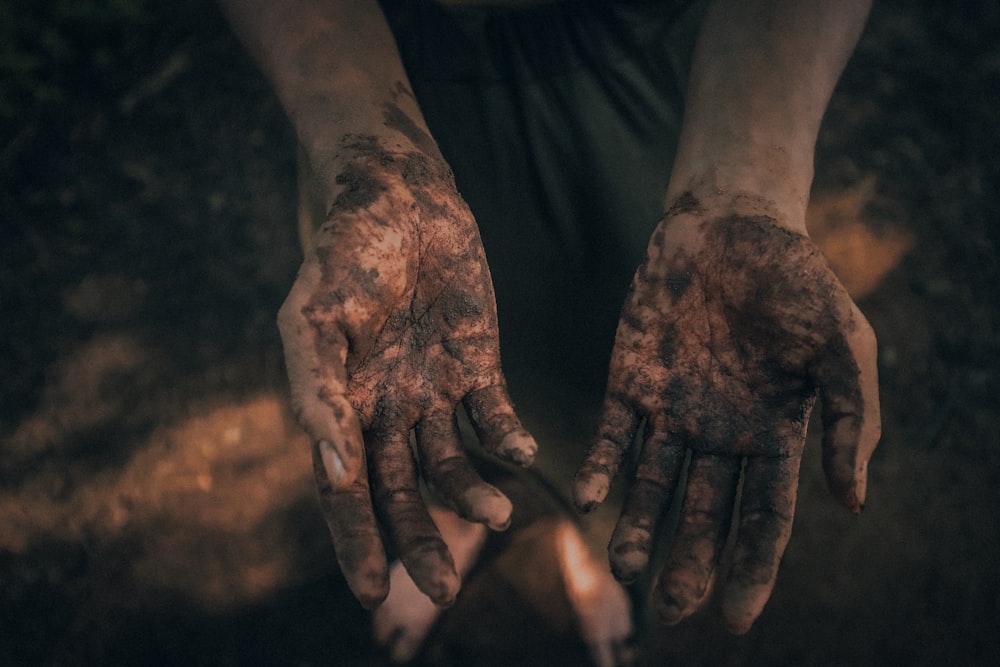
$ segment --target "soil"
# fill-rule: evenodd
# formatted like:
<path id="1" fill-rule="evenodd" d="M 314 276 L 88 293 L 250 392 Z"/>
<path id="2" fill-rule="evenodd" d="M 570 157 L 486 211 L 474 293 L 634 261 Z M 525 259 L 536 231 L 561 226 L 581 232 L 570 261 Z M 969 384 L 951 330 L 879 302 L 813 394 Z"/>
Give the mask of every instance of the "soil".
<path id="1" fill-rule="evenodd" d="M 37 3 L 3 0 L 0 4 L 4 57 L 0 62 L 0 375 L 0 664 L 378 664 L 367 613 L 351 598 L 337 569 L 313 486 L 308 445 L 290 415 L 275 314 L 298 268 L 294 136 L 277 103 L 212 4 L 187 0 L 162 8 L 138 2 Z M 830 107 L 820 138 L 811 231 L 879 334 L 884 438 L 870 465 L 867 507 L 857 517 L 829 498 L 820 470 L 817 433 L 807 443 L 794 532 L 771 601 L 753 630 L 741 638 L 726 634 L 716 612 L 651 632 L 644 661 L 688 665 L 985 665 L 1000 662 L 1000 415 L 997 410 L 1000 358 L 997 245 L 1000 211 L 999 8 L 986 0 L 962 4 L 879 2 Z M 512 393 L 542 448 L 539 466 L 564 491 L 580 452 L 592 426 L 595 397 L 508 361 Z M 599 512 L 587 525 L 594 543 L 607 542 L 612 514 Z"/>

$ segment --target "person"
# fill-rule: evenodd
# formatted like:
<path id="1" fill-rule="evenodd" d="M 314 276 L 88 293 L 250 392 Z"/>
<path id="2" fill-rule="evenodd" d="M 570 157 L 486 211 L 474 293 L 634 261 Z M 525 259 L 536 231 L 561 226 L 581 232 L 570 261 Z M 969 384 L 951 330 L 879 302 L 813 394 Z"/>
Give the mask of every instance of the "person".
<path id="1" fill-rule="evenodd" d="M 528 314 L 516 321 L 526 348 L 537 348 L 538 303 L 587 317 L 570 303 L 598 292 L 579 288 L 574 267 L 638 262 L 617 320 L 597 434 L 576 474 L 572 498 L 582 512 L 599 505 L 633 447 L 637 447 L 635 470 L 608 550 L 612 571 L 623 582 L 646 571 L 664 510 L 681 493 L 679 522 L 651 598 L 661 621 L 674 624 L 701 608 L 713 587 L 719 590 L 722 616 L 733 633 L 747 632 L 769 598 L 791 529 L 806 426 L 816 396 L 821 400 L 823 464 L 833 496 L 855 513 L 865 504 L 867 464 L 880 434 L 875 333 L 808 237 L 805 222 L 817 135 L 827 103 L 868 17 L 870 0 L 755 0 L 572 2 L 399 2 L 367 0 L 221 0 L 231 24 L 273 86 L 294 127 L 326 212 L 279 317 L 294 410 L 311 439 L 316 480 L 340 565 L 353 592 L 365 608 L 377 607 L 388 593 L 388 570 L 380 523 L 418 588 L 438 605 L 450 605 L 460 586 L 455 566 L 423 503 L 420 480 L 462 517 L 502 531 L 510 522 L 512 503 L 478 476 L 462 445 L 455 413 L 463 406 L 483 448 L 502 460 L 528 466 L 538 448 L 513 409 L 501 367 L 497 307 L 482 238 L 486 239 L 504 307 Z M 548 331 L 551 353 L 589 324 L 571 318 Z M 714 586 L 731 523 L 736 532 L 732 566 Z M 633 248 L 640 235 L 646 247 L 640 263 Z M 546 281 L 529 282 L 534 269 L 548 272 Z"/>

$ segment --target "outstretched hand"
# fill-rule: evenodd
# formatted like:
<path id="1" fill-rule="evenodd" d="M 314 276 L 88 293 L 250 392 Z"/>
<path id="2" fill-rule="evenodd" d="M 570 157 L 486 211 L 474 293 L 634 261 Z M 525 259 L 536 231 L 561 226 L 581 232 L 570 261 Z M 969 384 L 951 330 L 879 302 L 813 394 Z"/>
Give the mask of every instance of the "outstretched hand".
<path id="1" fill-rule="evenodd" d="M 388 149 L 374 136 L 351 136 L 343 140 L 343 150 L 353 156 L 337 181 L 344 187 L 278 316 L 296 415 L 312 439 L 315 475 L 339 562 L 351 588 L 365 608 L 377 607 L 388 593 L 388 567 L 378 525 L 382 523 L 416 585 L 438 605 L 452 603 L 460 585 L 454 563 L 423 502 L 417 481 L 422 477 L 433 492 L 462 517 L 502 531 L 509 523 L 512 505 L 505 496 L 478 476 L 463 450 L 455 415 L 463 403 L 484 449 L 508 461 L 529 465 L 537 446 L 513 412 L 500 366 L 496 312 L 491 280 L 474 219 L 457 192 L 449 169 L 440 158 L 420 150 Z M 415 431 L 417 457 L 410 448 L 410 431 Z"/>
<path id="2" fill-rule="evenodd" d="M 875 339 L 872 329 L 807 237 L 786 227 L 757 202 L 752 207 L 704 205 L 688 192 L 677 200 L 657 227 L 642 265 L 635 275 L 618 327 L 598 436 L 577 473 L 573 497 L 584 512 L 603 501 L 641 422 L 645 422 L 636 473 L 609 548 L 613 572 L 621 581 L 632 581 L 647 568 L 657 524 L 678 488 L 685 459 L 690 455 L 679 524 L 653 595 L 653 604 L 664 623 L 676 623 L 698 610 L 711 593 L 722 548 L 726 542 L 742 473 L 742 486 L 732 566 L 721 588 L 722 613 L 731 631 L 747 632 L 770 596 L 779 563 L 791 532 L 800 463 L 809 415 L 817 391 L 822 405 L 824 467 L 831 492 L 847 508 L 858 513 L 865 500 L 866 466 L 880 436 Z"/>

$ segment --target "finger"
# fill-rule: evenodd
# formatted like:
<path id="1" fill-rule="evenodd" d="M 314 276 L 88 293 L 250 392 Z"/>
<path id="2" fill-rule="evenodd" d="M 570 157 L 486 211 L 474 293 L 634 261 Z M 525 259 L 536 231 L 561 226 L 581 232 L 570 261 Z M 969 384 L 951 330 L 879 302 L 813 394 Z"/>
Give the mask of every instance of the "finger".
<path id="1" fill-rule="evenodd" d="M 408 442 L 409 426 L 381 427 L 367 434 L 373 481 L 373 497 L 380 516 L 399 550 L 400 559 L 419 589 L 440 606 L 451 605 L 459 588 L 459 577 L 452 558 L 444 541 L 429 515 L 418 488 L 416 465 Z"/>
<path id="2" fill-rule="evenodd" d="M 466 520 L 485 524 L 494 530 L 504 530 L 509 526 L 512 509 L 511 501 L 495 487 L 483 481 L 472 465 L 462 445 L 456 418 L 453 412 L 426 417 L 416 426 L 416 438 L 421 467 L 426 481 L 434 493 Z"/>
<path id="3" fill-rule="evenodd" d="M 441 613 L 441 609 L 433 604 L 416 586 L 400 562 L 394 562 L 391 569 L 391 586 L 389 598 L 372 614 L 372 633 L 377 644 L 386 648 L 393 663 L 402 664 L 410 661 L 416 656 L 424 639 Z"/>
<path id="4" fill-rule="evenodd" d="M 633 630 L 630 606 L 625 590 L 592 555 L 576 525 L 566 520 L 556 522 L 554 528 L 556 551 L 565 591 L 573 611 L 580 636 L 587 646 L 594 665 L 611 667 L 620 663 L 615 659 L 617 653 L 631 637 Z"/>
<path id="5" fill-rule="evenodd" d="M 389 578 L 388 565 L 371 503 L 368 482 L 363 469 L 350 485 L 336 490 L 331 486 L 318 446 L 313 446 L 313 467 L 322 509 L 331 535 L 339 565 L 352 592 L 365 609 L 374 609 L 384 600 L 389 590 Z"/>
<path id="6" fill-rule="evenodd" d="M 391 589 L 388 597 L 372 616 L 373 633 L 377 643 L 387 647 L 392 661 L 401 664 L 410 661 L 415 657 L 442 611 L 420 592 L 400 562 L 392 564 L 390 575 Z M 459 572 L 463 575 L 471 570 L 478 559 L 487 538 L 487 531 L 483 526 L 466 522 L 447 509 L 431 506 L 430 513 L 455 559 Z"/>
<path id="7" fill-rule="evenodd" d="M 726 538 L 739 479 L 740 461 L 736 458 L 694 454 L 691 458 L 679 525 L 663 569 L 659 575 L 652 604 L 665 624 L 675 624 L 697 611 L 708 597 L 714 577 L 719 555 Z"/>
<path id="8" fill-rule="evenodd" d="M 874 332 L 856 307 L 852 306 L 852 314 L 844 326 L 843 335 L 836 336 L 828 345 L 816 369 L 816 380 L 822 405 L 823 439 L 823 463 L 830 491 L 844 506 L 854 512 L 861 512 L 866 497 L 867 465 L 880 437 L 881 427 L 877 372 L 877 344 Z"/>
<path id="9" fill-rule="evenodd" d="M 780 561 L 791 534 L 797 490 L 801 453 L 785 457 L 748 459 L 744 472 L 740 509 L 738 535 L 734 549 L 733 563 L 722 594 L 722 614 L 731 631 L 739 635 L 747 632 L 764 607 L 772 591 Z"/>
<path id="10" fill-rule="evenodd" d="M 650 431 L 644 440 L 635 478 L 628 490 L 622 513 L 611 539 L 609 550 L 611 568 L 617 580 L 630 584 L 648 568 L 654 538 L 657 532 L 660 520 L 672 497 L 677 485 L 685 454 L 684 447 L 668 445 L 666 433 Z"/>
<path id="11" fill-rule="evenodd" d="M 526 467 L 533 463 L 537 450 L 537 443 L 522 425 L 515 413 L 505 386 L 502 383 L 471 391 L 463 402 L 483 448 L 498 458 Z"/>
<path id="12" fill-rule="evenodd" d="M 342 331 L 334 323 L 311 322 L 305 313 L 308 293 L 318 278 L 319 267 L 313 262 L 306 262 L 299 277 L 279 312 L 278 321 L 290 385 L 292 407 L 300 424 L 318 446 L 329 483 L 335 488 L 345 488 L 351 485 L 363 468 L 363 441 L 358 417 L 346 397 L 346 367 L 347 341 Z"/>
<path id="13" fill-rule="evenodd" d="M 573 493 L 575 506 L 582 512 L 589 512 L 606 499 L 611 483 L 617 473 L 622 459 L 633 439 L 640 420 L 638 413 L 623 401 L 606 395 L 599 420 L 598 434 L 594 443 L 589 449 L 575 476 Z"/>

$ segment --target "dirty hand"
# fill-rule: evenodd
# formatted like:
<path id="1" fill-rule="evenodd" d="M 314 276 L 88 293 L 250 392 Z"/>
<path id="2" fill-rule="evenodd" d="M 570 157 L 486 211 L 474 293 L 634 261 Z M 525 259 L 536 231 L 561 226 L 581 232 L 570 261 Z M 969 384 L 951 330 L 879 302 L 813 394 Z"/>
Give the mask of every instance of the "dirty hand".
<path id="1" fill-rule="evenodd" d="M 315 475 L 337 556 L 352 591 L 366 608 L 376 608 L 389 592 L 388 568 L 378 525 L 382 523 L 416 585 L 438 605 L 451 604 L 460 585 L 453 561 L 422 500 L 417 480 L 421 475 L 431 490 L 462 517 L 502 530 L 508 525 L 512 506 L 507 498 L 477 475 L 463 449 L 454 413 L 462 402 L 485 450 L 524 466 L 531 463 L 537 447 L 514 413 L 500 368 L 496 311 L 490 276 L 474 219 L 457 192 L 449 169 L 441 159 L 418 150 L 386 149 L 375 136 L 351 136 L 343 140 L 343 150 L 352 156 L 337 180 L 344 188 L 318 235 L 316 250 L 306 259 L 278 317 L 296 414 L 312 440 Z M 415 431 L 418 463 L 410 447 L 410 430 Z"/>
<path id="2" fill-rule="evenodd" d="M 799 469 L 808 418 L 817 390 L 822 406 L 824 468 L 832 494 L 850 510 L 859 512 L 865 499 L 866 467 L 880 434 L 875 337 L 870 326 L 807 237 L 765 213 L 767 206 L 704 206 L 688 192 L 680 196 L 657 227 L 624 306 L 615 341 L 598 436 L 577 473 L 574 490 L 576 506 L 585 511 L 602 502 L 642 419 L 645 423 L 637 470 L 609 547 L 612 570 L 620 580 L 631 581 L 647 568 L 657 524 L 678 486 L 686 456 L 690 455 L 678 528 L 653 594 L 653 604 L 662 621 L 675 624 L 699 609 L 711 593 L 721 550 L 726 542 L 741 474 L 743 479 L 732 564 L 721 590 L 722 615 L 732 632 L 746 633 L 761 611 L 772 590 L 780 559 L 791 533 Z"/>

